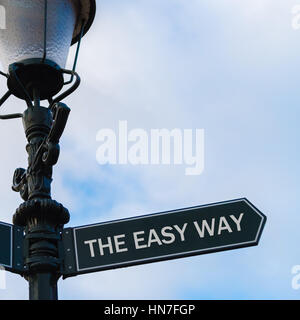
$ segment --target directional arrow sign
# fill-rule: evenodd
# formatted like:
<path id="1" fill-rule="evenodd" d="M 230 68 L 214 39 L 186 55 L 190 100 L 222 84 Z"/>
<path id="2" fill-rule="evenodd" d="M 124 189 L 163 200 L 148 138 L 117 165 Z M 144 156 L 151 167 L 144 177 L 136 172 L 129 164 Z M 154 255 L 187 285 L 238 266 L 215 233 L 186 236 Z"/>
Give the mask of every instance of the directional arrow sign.
<path id="1" fill-rule="evenodd" d="M 267 218 L 245 198 L 236 200 L 165 212 L 98 224 L 65 229 L 63 233 L 63 239 L 65 255 L 64 272 L 64 277 L 73 276 L 78 274 L 129 266 L 201 254 L 257 245 Z"/>
<path id="2" fill-rule="evenodd" d="M 5 223 L 0 222 L 0 265 L 7 270 L 17 273 L 21 273 L 24 271 L 23 268 L 23 228 Z"/>

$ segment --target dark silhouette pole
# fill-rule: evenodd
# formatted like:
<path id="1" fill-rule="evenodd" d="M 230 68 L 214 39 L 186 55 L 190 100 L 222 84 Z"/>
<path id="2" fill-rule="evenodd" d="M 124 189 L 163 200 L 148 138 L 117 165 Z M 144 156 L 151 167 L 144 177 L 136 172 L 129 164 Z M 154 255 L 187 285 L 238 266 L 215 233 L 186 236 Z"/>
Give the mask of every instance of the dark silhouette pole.
<path id="1" fill-rule="evenodd" d="M 7 72 L 0 71 L 0 75 L 6 78 L 8 90 L 0 99 L 0 108 L 12 95 L 26 102 L 27 108 L 23 113 L 17 113 L 0 115 L 0 120 L 22 118 L 27 141 L 28 165 L 27 169 L 19 168 L 15 170 L 12 189 L 19 193 L 24 202 L 17 209 L 13 217 L 13 224 L 24 231 L 21 245 L 24 249 L 23 255 L 18 253 L 20 260 L 14 271 L 24 276 L 29 283 L 29 295 L 31 300 L 57 300 L 57 282 L 62 274 L 64 267 L 64 252 L 62 242 L 62 237 L 64 225 L 69 222 L 70 216 L 68 210 L 61 204 L 51 198 L 51 187 L 53 166 L 57 163 L 60 150 L 59 141 L 64 131 L 68 118 L 70 110 L 66 105 L 61 102 L 78 88 L 81 81 L 79 76 L 75 71 L 82 38 L 89 30 L 94 20 L 96 12 L 96 0 L 83 0 L 53 1 L 44 0 L 42 1 L 30 1 L 25 5 L 21 5 L 14 1 L 5 1 L 5 11 L 8 17 L 7 22 L 7 28 L 1 32 L 0 37 L 1 58 Z M 77 43 L 77 47 L 72 70 L 65 69 L 68 52 L 68 47 Z M 46 101 L 47 106 L 41 106 L 41 101 Z"/>
<path id="2" fill-rule="evenodd" d="M 52 112 L 49 108 L 40 107 L 37 98 L 35 104 L 32 108 L 28 108 L 23 115 L 23 121 L 26 137 L 28 141 L 26 148 L 28 155 L 28 170 L 20 168 L 15 171 L 13 182 L 13 190 L 19 192 L 25 202 L 21 204 L 14 215 L 13 220 L 14 224 L 24 226 L 26 231 L 25 238 L 25 262 L 26 268 L 25 277 L 29 283 L 29 295 L 31 300 L 57 300 L 57 281 L 60 276 L 60 272 L 63 258 L 60 254 L 61 240 L 61 232 L 63 227 L 69 220 L 69 211 L 57 202 L 51 199 L 52 166 L 56 164 L 59 154 L 59 139 L 63 132 L 68 116 L 70 110 L 66 105 L 59 103 L 55 105 Z M 56 117 L 53 119 L 52 114 Z"/>

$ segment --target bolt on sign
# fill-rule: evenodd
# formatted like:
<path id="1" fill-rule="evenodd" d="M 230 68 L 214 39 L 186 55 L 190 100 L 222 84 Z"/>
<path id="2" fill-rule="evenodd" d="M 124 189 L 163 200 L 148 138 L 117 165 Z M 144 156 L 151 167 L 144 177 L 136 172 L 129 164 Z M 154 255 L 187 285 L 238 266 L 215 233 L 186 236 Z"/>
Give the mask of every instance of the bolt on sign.
<path id="1" fill-rule="evenodd" d="M 73 276 L 80 274 L 141 264 L 202 254 L 257 245 L 267 218 L 245 198 L 235 200 L 205 205 L 114 221 L 72 228 L 68 228 L 63 231 L 64 260 L 64 277 Z"/>

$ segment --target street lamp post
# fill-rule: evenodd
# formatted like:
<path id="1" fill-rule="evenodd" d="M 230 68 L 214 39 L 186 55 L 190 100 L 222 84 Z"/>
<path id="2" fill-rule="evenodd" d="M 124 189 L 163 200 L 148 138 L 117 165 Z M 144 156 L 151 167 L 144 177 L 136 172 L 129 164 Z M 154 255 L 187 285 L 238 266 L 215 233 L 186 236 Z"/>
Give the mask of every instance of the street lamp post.
<path id="1" fill-rule="evenodd" d="M 13 217 L 13 225 L 0 222 L 0 264 L 7 270 L 24 276 L 29 281 L 29 299 L 34 300 L 57 300 L 57 282 L 60 277 L 66 278 L 82 274 L 202 254 L 257 245 L 267 218 L 251 203 L 245 198 L 114 221 L 72 228 L 63 228 L 70 218 L 68 210 L 61 204 L 51 198 L 52 171 L 59 158 L 59 142 L 64 130 L 71 110 L 61 101 L 76 90 L 80 83 L 80 76 L 75 72 L 81 39 L 91 26 L 95 16 L 96 0 L 0 0 L 1 12 L 5 9 L 6 15 L 6 29 L 0 29 L 0 60 L 6 72 L 0 71 L 0 75 L 6 77 L 8 90 L 0 100 L 0 107 L 12 95 L 26 102 L 27 108 L 23 113 L 0 115 L 0 120 L 22 118 L 27 141 L 28 169 L 16 168 L 13 178 L 13 190 L 19 193 L 24 201 L 18 208 Z M 78 43 L 72 70 L 65 69 L 66 62 L 70 45 L 76 43 Z M 141 244 L 148 236 L 148 243 Z M 0 21 L 1 28 L 4 24 Z"/>
<path id="2" fill-rule="evenodd" d="M 75 90 L 80 85 L 80 78 L 75 70 L 81 39 L 90 27 L 94 19 L 96 6 L 95 0 L 34 0 L 20 1 L 0 0 L 0 5 L 4 7 L 6 12 L 6 29 L 0 31 L 0 59 L 6 71 L 0 73 L 7 78 L 8 91 L 0 100 L 0 106 L 12 95 L 25 101 L 27 106 L 23 114 L 13 114 L 1 115 L 0 119 L 22 118 L 27 141 L 28 169 L 19 168 L 15 170 L 13 181 L 13 190 L 19 193 L 24 201 L 16 211 L 13 217 L 14 225 L 25 227 L 24 248 L 24 277 L 29 281 L 29 296 L 31 300 L 37 300 L 46 299 L 53 300 L 57 299 L 57 281 L 61 275 L 63 260 L 61 237 L 64 225 L 69 221 L 69 212 L 64 206 L 51 198 L 52 167 L 57 163 L 59 155 L 59 142 L 67 121 L 70 109 L 61 101 Z M 64 69 L 70 45 L 78 44 L 73 70 Z M 48 107 L 41 106 L 41 101 L 47 101 Z M 60 92 L 67 85 L 71 86 L 61 94 Z M 71 78 L 65 81 L 65 75 Z"/>

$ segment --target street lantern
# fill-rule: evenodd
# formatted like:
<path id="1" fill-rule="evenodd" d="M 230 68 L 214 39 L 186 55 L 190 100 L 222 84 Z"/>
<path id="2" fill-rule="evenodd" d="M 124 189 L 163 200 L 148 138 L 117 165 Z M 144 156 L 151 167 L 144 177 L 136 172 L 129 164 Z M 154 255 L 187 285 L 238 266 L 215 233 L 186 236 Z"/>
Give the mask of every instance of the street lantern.
<path id="1" fill-rule="evenodd" d="M 92 24 L 95 16 L 96 6 L 96 0 L 0 0 L 0 5 L 5 13 L 5 28 L 0 30 L 0 60 L 4 69 L 0 74 L 7 78 L 7 84 L 8 90 L 0 100 L 0 107 L 12 95 L 26 102 L 28 108 L 22 113 L 0 115 L 1 120 L 17 118 L 22 118 L 24 129 L 28 142 L 26 149 L 28 156 L 28 169 L 19 168 L 15 170 L 12 189 L 19 193 L 24 202 L 18 207 L 13 217 L 13 225 L 24 228 L 24 263 L 14 271 L 25 277 L 29 284 L 29 296 L 31 300 L 57 299 L 57 281 L 61 276 L 65 258 L 62 254 L 62 234 L 63 228 L 70 218 L 68 210 L 61 204 L 51 198 L 52 169 L 59 159 L 59 142 L 67 121 L 70 109 L 61 101 L 75 90 L 80 85 L 80 77 L 75 71 L 81 40 Z M 72 70 L 64 69 L 70 46 L 77 43 L 77 48 Z M 68 87 L 64 92 L 60 93 L 64 86 Z M 41 106 L 41 101 L 45 101 L 46 106 Z"/>
<path id="2" fill-rule="evenodd" d="M 35 95 L 41 100 L 47 99 L 51 100 L 53 96 L 60 92 L 64 85 L 71 82 L 64 80 L 64 74 L 68 73 L 74 76 L 75 69 L 70 71 L 64 69 L 67 61 L 70 45 L 77 43 L 79 47 L 82 36 L 87 32 L 93 21 L 95 14 L 95 0 L 28 0 L 24 1 L 14 0 L 1 0 L 0 5 L 5 8 L 6 22 L 5 29 L 0 30 L 0 58 L 3 68 L 3 75 L 8 76 L 8 83 L 9 93 L 4 97 L 6 98 L 10 93 L 24 100 L 30 105 L 30 100 L 34 100 Z M 77 61 L 78 49 L 77 51 L 75 61 Z M 79 79 L 77 78 L 77 87 Z"/>
<path id="3" fill-rule="evenodd" d="M 80 77 L 75 71 L 82 38 L 92 25 L 96 10 L 96 0 L 0 0 L 0 60 L 4 69 L 0 72 L 7 80 L 8 90 L 0 100 L 0 107 L 12 95 L 26 102 L 27 107 L 23 113 L 0 115 L 0 120 L 22 118 L 25 134 L 27 139 L 28 169 L 18 168 L 14 172 L 12 190 L 19 193 L 24 202 L 19 205 L 13 216 L 13 225 L 0 222 L 0 265 L 10 271 L 21 275 L 29 282 L 29 300 L 57 300 L 57 282 L 60 277 L 65 278 L 85 273 L 199 254 L 256 245 L 261 234 L 266 218 L 246 199 L 242 199 L 150 215 L 74 228 L 64 228 L 65 224 L 69 222 L 70 214 L 64 206 L 51 198 L 52 167 L 57 163 L 60 151 L 59 143 L 71 110 L 61 101 L 73 92 L 80 84 Z M 171 241 L 159 240 L 158 234 L 171 225 L 177 228 L 181 239 L 187 225 L 191 226 L 186 240 Z M 137 233 L 149 234 L 149 244 L 152 230 L 160 242 L 168 246 L 148 248 L 142 251 L 136 240 Z M 205 237 L 204 223 L 214 222 L 217 218 L 220 230 L 225 229 L 224 237 L 209 231 L 208 241 Z M 65 68 L 70 45 L 78 43 L 72 70 Z M 109 255 L 104 256 L 103 249 L 107 244 L 103 245 L 102 239 L 110 244 Z M 94 251 L 94 243 L 99 244 L 98 255 Z M 202 231 L 196 220 L 202 221 Z M 128 248 L 119 246 L 126 246 L 125 235 L 127 239 Z M 69 88 L 60 93 L 65 85 Z M 231 221 L 231 227 L 226 221 Z M 241 229 L 241 219 L 244 221 Z M 224 229 L 224 220 L 227 225 Z M 181 230 L 178 225 L 183 225 Z M 5 11 L 5 17 L 1 16 Z"/>

